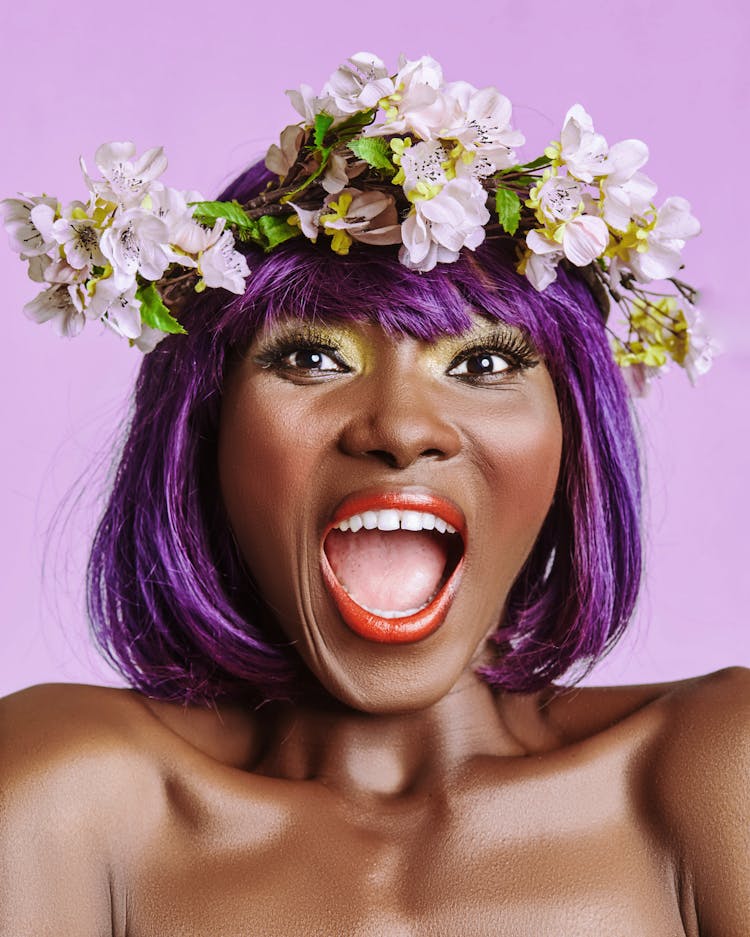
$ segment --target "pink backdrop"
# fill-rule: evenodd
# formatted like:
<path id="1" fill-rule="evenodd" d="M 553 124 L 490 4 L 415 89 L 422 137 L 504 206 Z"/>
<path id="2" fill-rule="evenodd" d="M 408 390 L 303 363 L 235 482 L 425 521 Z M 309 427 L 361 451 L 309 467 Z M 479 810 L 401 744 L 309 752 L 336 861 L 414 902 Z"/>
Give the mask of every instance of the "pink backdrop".
<path id="1" fill-rule="evenodd" d="M 162 143 L 171 160 L 166 182 L 210 194 L 258 155 L 294 117 L 282 90 L 306 82 L 318 87 L 345 56 L 365 48 L 394 64 L 400 51 L 414 58 L 428 51 L 442 62 L 447 78 L 497 85 L 515 105 L 515 123 L 527 133 L 529 158 L 558 133 L 566 108 L 579 99 L 611 142 L 629 136 L 643 137 L 651 147 L 650 175 L 660 184 L 660 195 L 686 195 L 704 226 L 704 235 L 685 250 L 690 281 L 705 287 L 704 304 L 729 350 L 697 390 L 675 372 L 640 406 L 651 491 L 647 529 L 648 571 L 640 609 L 630 636 L 594 674 L 593 681 L 621 683 L 676 679 L 735 663 L 750 664 L 747 618 L 750 579 L 747 575 L 750 372 L 748 368 L 746 212 L 750 23 L 744 1 L 631 0 L 627 5 L 599 0 L 511 2 L 355 4 L 348 0 L 259 4 L 232 0 L 207 4 L 133 0 L 113 8 L 87 0 L 69 4 L 40 0 L 6 5 L 0 26 L 3 116 L 0 155 L 0 195 L 46 191 L 66 200 L 84 195 L 76 160 L 107 140 L 133 139 L 141 150 Z M 116 682 L 88 647 L 81 584 L 86 543 L 96 511 L 117 422 L 123 417 L 139 354 L 95 327 L 71 344 L 22 318 L 21 307 L 36 292 L 14 255 L 0 244 L 0 266 L 5 295 L 4 366 L 0 369 L 3 437 L 0 567 L 2 578 L 0 694 L 40 681 Z"/>

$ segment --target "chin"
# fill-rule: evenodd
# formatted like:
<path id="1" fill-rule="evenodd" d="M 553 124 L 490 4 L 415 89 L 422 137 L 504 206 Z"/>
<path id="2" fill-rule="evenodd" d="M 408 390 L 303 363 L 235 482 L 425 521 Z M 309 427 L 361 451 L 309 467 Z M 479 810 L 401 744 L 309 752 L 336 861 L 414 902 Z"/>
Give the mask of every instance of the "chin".
<path id="1" fill-rule="evenodd" d="M 423 710 L 433 706 L 449 694 L 470 663 L 463 659 L 446 659 L 446 648 L 436 655 L 425 652 L 425 642 L 419 642 L 423 645 L 418 654 L 396 653 L 395 657 L 384 655 L 376 659 L 368 648 L 364 658 L 356 654 L 352 656 L 330 648 L 328 654 L 316 656 L 316 663 L 306 662 L 315 680 L 329 696 L 350 709 L 374 715 L 396 715 Z"/>

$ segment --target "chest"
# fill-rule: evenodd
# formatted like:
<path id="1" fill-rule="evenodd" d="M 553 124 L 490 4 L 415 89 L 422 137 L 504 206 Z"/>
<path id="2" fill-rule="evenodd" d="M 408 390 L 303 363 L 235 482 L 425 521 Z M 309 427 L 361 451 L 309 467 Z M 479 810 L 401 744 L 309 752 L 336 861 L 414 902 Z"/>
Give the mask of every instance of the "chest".
<path id="1" fill-rule="evenodd" d="M 130 911 L 127 937 L 290 937 L 298 934 L 331 937 L 446 937 L 450 935 L 554 937 L 677 937 L 683 935 L 671 868 L 621 796 L 615 792 L 557 785 L 554 798 L 546 790 L 485 785 L 443 796 L 403 800 L 366 809 L 339 800 L 311 783 L 274 794 L 266 790 L 240 810 L 232 799 L 173 811 L 159 838 L 145 849 L 128 886 Z"/>

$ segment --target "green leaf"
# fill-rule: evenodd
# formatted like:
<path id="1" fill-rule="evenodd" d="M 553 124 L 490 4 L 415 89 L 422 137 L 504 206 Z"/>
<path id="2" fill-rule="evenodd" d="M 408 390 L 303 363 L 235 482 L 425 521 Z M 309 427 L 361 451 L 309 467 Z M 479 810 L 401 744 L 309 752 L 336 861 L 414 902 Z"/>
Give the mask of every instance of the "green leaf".
<path id="1" fill-rule="evenodd" d="M 316 169 L 294 190 L 288 193 L 280 199 L 280 204 L 284 205 L 296 198 L 302 192 L 308 188 L 323 173 L 327 166 L 330 155 L 334 147 L 328 147 L 317 150 L 320 160 Z"/>
<path id="2" fill-rule="evenodd" d="M 530 188 L 536 185 L 540 182 L 541 177 L 537 175 L 525 175 L 521 174 L 517 175 L 514 174 L 512 178 L 513 183 L 516 185 L 526 186 Z M 502 176 L 497 180 L 502 182 Z"/>
<path id="3" fill-rule="evenodd" d="M 315 116 L 313 137 L 315 146 L 319 148 L 323 146 L 324 141 L 326 134 L 334 121 L 334 117 L 324 112 Z"/>
<path id="4" fill-rule="evenodd" d="M 201 224 L 212 227 L 219 218 L 223 218 L 242 236 L 242 231 L 253 231 L 254 223 L 247 215 L 243 208 L 235 199 L 232 202 L 210 201 L 189 203 L 194 207 L 193 218 Z"/>
<path id="5" fill-rule="evenodd" d="M 520 199 L 516 192 L 505 188 L 499 188 L 496 192 L 495 204 L 499 222 L 503 229 L 512 236 L 516 233 L 519 224 L 521 211 L 521 204 Z"/>
<path id="6" fill-rule="evenodd" d="M 372 123 L 377 112 L 377 107 L 355 113 L 337 125 L 336 130 L 337 139 L 341 142 L 359 134 L 364 128 Z"/>
<path id="7" fill-rule="evenodd" d="M 545 154 L 535 159 L 516 168 L 530 170 L 534 170 L 548 166 L 550 164 L 550 160 Z"/>
<path id="8" fill-rule="evenodd" d="M 299 227 L 289 224 L 289 216 L 278 216 L 264 215 L 257 220 L 258 236 L 255 238 L 264 248 L 268 252 L 285 241 L 297 236 L 301 233 Z"/>
<path id="9" fill-rule="evenodd" d="M 161 297 L 154 283 L 139 286 L 136 292 L 136 297 L 141 303 L 140 312 L 143 323 L 148 326 L 172 334 L 186 334 L 186 331 L 172 315 L 169 310 L 162 301 Z"/>
<path id="10" fill-rule="evenodd" d="M 390 144 L 381 137 L 362 137 L 349 142 L 348 147 L 355 155 L 364 160 L 372 167 L 382 171 L 388 175 L 394 175 L 396 170 L 390 157 Z"/>

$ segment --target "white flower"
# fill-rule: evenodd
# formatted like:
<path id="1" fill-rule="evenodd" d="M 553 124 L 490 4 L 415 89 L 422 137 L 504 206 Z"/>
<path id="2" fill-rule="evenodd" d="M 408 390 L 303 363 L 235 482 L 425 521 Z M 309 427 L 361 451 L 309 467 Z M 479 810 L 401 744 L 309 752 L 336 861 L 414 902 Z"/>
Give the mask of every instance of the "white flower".
<path id="1" fill-rule="evenodd" d="M 66 259 L 58 257 L 56 260 L 50 262 L 44 267 L 43 276 L 45 282 L 56 284 L 67 284 L 84 283 L 87 279 L 90 273 L 90 268 L 87 266 L 83 268 L 77 268 L 68 263 Z"/>
<path id="2" fill-rule="evenodd" d="M 379 245 L 401 243 L 401 232 L 394 198 L 388 194 L 375 191 L 362 191 L 352 188 L 341 191 L 336 200 L 327 197 L 323 208 L 332 208 L 331 213 L 320 215 L 319 220 L 326 232 L 343 232 L 350 238 L 365 243 Z M 349 241 L 344 237 L 347 251 Z"/>
<path id="3" fill-rule="evenodd" d="M 95 154 L 95 161 L 104 181 L 94 181 L 89 178 L 82 160 L 81 167 L 90 189 L 94 194 L 119 205 L 127 209 L 138 206 L 150 189 L 153 182 L 163 173 L 167 166 L 167 160 L 161 147 L 149 149 L 140 157 L 134 160 L 136 149 L 132 142 L 113 142 L 99 146 Z"/>
<path id="4" fill-rule="evenodd" d="M 605 138 L 594 131 L 592 119 L 580 104 L 575 104 L 566 114 L 561 137 L 561 156 L 570 174 L 581 181 L 591 183 L 595 176 L 606 175 L 609 170 L 608 157 L 608 146 Z"/>
<path id="5" fill-rule="evenodd" d="M 421 94 L 423 88 L 438 89 L 443 86 L 443 77 L 442 68 L 436 60 L 429 56 L 423 56 L 416 60 L 408 60 L 402 55 L 399 64 L 399 70 L 395 79 L 396 93 L 404 99 L 413 93 Z"/>
<path id="6" fill-rule="evenodd" d="M 300 228 L 304 236 L 315 243 L 320 232 L 319 221 L 323 212 L 323 208 L 312 210 L 303 209 L 290 201 L 290 206 L 295 210 L 299 223 Z"/>
<path id="7" fill-rule="evenodd" d="M 326 192 L 330 194 L 334 194 L 340 192 L 348 184 L 349 178 L 347 171 L 347 161 L 345 157 L 336 153 L 332 153 L 329 158 L 326 171 L 322 178 L 321 183 Z"/>
<path id="8" fill-rule="evenodd" d="M 59 205 L 52 206 L 45 203 L 41 203 L 34 206 L 30 212 L 30 220 L 41 236 L 44 242 L 51 245 L 49 252 L 51 253 L 57 245 L 57 241 L 55 237 L 54 224 L 58 216 Z"/>
<path id="9" fill-rule="evenodd" d="M 458 259 L 459 252 L 447 249 L 432 237 L 432 224 L 420 214 L 414 210 L 401 225 L 402 246 L 399 253 L 399 261 L 409 269 L 425 272 L 431 270 L 440 262 L 450 263 Z"/>
<path id="10" fill-rule="evenodd" d="M 394 81 L 390 78 L 383 62 L 376 56 L 370 53 L 360 52 L 350 58 L 333 73 L 323 89 L 323 94 L 331 97 L 340 111 L 345 114 L 352 114 L 375 107 L 381 99 L 392 94 L 395 90 Z"/>
<path id="11" fill-rule="evenodd" d="M 136 338 L 132 340 L 134 345 L 145 354 L 154 350 L 158 343 L 166 337 L 168 333 L 162 331 L 158 329 L 143 325 L 140 335 Z"/>
<path id="12" fill-rule="evenodd" d="M 32 211 L 39 206 L 46 206 L 55 212 L 58 200 L 45 196 L 34 196 L 23 194 L 20 199 L 8 198 L 0 201 L 0 210 L 2 211 L 4 226 L 10 237 L 10 247 L 25 260 L 45 254 L 55 246 L 54 238 L 44 238 L 32 219 Z"/>
<path id="13" fill-rule="evenodd" d="M 538 192 L 539 206 L 544 217 L 551 222 L 566 221 L 573 217 L 580 208 L 584 192 L 583 184 L 569 177 L 552 176 L 541 185 Z"/>
<path id="14" fill-rule="evenodd" d="M 458 159 L 454 164 L 455 174 L 460 177 L 471 177 L 480 180 L 492 175 L 495 171 L 495 165 L 481 152 L 474 151 L 470 160 L 462 158 Z"/>
<path id="15" fill-rule="evenodd" d="M 412 212 L 403 223 L 401 232 L 403 244 L 398 258 L 408 268 L 423 271 L 431 270 L 437 262 L 451 262 L 457 259 L 460 251 L 464 246 L 474 251 L 485 238 L 485 226 L 491 217 L 486 207 L 486 193 L 479 181 L 469 177 L 450 179 L 434 197 L 415 199 Z"/>
<path id="16" fill-rule="evenodd" d="M 640 140 L 626 140 L 615 144 L 610 150 L 608 160 L 610 171 L 602 183 L 602 195 L 601 210 L 602 216 L 609 226 L 620 232 L 626 231 L 632 217 L 644 214 L 648 209 L 657 190 L 656 185 L 644 174 L 638 171 L 648 159 L 648 147 Z"/>
<path id="17" fill-rule="evenodd" d="M 136 297 L 137 284 L 134 282 L 124 290 L 117 287 L 112 276 L 96 281 L 94 291 L 86 308 L 86 316 L 90 319 L 104 319 L 115 332 L 129 339 L 139 338 L 142 329 L 140 311 L 141 302 Z"/>
<path id="18" fill-rule="evenodd" d="M 402 134 L 412 133 L 424 140 L 431 140 L 440 136 L 441 132 L 450 122 L 456 104 L 442 92 L 442 70 L 439 64 L 428 55 L 414 61 L 402 60 L 401 67 L 395 79 L 395 91 L 383 102 L 385 109 L 385 123 L 365 128 L 365 135 Z"/>
<path id="19" fill-rule="evenodd" d="M 230 231 L 224 231 L 217 242 L 200 255 L 198 262 L 198 270 L 206 286 L 211 288 L 220 287 L 241 295 L 245 289 L 245 281 L 250 272 L 245 257 L 234 249 L 234 237 Z"/>
<path id="20" fill-rule="evenodd" d="M 420 183 L 428 185 L 441 185 L 448 181 L 444 165 L 448 159 L 448 155 L 442 143 L 435 141 L 422 141 L 413 146 L 405 147 L 400 158 L 400 166 L 404 176 L 403 188 L 407 195 L 418 187 Z"/>
<path id="21" fill-rule="evenodd" d="M 54 285 L 42 291 L 31 301 L 24 306 L 24 314 L 38 323 L 51 322 L 60 336 L 71 338 L 79 334 L 85 323 L 85 318 L 80 294 L 76 286 Z"/>
<path id="22" fill-rule="evenodd" d="M 527 232 L 526 241 L 529 251 L 524 260 L 524 273 L 536 290 L 541 292 L 557 279 L 557 265 L 564 255 L 559 243 L 548 238 L 539 231 L 535 229 Z"/>
<path id="23" fill-rule="evenodd" d="M 714 356 L 720 352 L 721 348 L 719 342 L 708 333 L 701 312 L 695 307 L 686 303 L 684 310 L 689 329 L 689 337 L 688 352 L 683 365 L 692 384 L 711 369 Z"/>
<path id="24" fill-rule="evenodd" d="M 609 244 L 609 233 L 605 223 L 601 218 L 591 215 L 583 214 L 563 223 L 562 246 L 565 256 L 573 265 L 582 267 L 586 266 L 603 254 Z"/>
<path id="25" fill-rule="evenodd" d="M 444 144 L 438 141 L 423 141 L 413 146 L 405 147 L 399 158 L 403 177 L 403 191 L 408 195 L 416 189 L 420 190 L 423 195 L 428 195 L 430 187 L 443 186 L 453 175 L 457 178 L 479 181 L 494 172 L 494 166 L 481 154 L 477 154 L 474 159 L 467 161 L 460 159 L 453 161 Z"/>
<path id="26" fill-rule="evenodd" d="M 31 280 L 35 282 L 45 282 L 45 275 L 46 271 L 52 262 L 50 257 L 45 254 L 41 254 L 32 256 L 28 258 L 28 275 Z"/>
<path id="27" fill-rule="evenodd" d="M 73 203 L 63 212 L 63 216 L 52 223 L 52 232 L 56 241 L 63 249 L 67 262 L 74 268 L 87 271 L 93 266 L 106 266 L 106 260 L 101 251 L 99 242 L 101 232 L 95 220 L 87 215 L 81 203 Z"/>
<path id="28" fill-rule="evenodd" d="M 299 90 L 287 90 L 286 93 L 293 106 L 304 119 L 306 125 L 313 126 L 317 114 L 326 113 L 335 118 L 341 118 L 345 116 L 336 105 L 331 95 L 317 96 L 309 85 L 301 85 Z"/>
<path id="29" fill-rule="evenodd" d="M 700 222 L 691 214 L 689 202 L 682 197 L 669 197 L 658 211 L 655 223 L 652 228 L 647 225 L 641 248 L 629 250 L 627 264 L 640 282 L 646 282 L 673 277 L 681 267 L 681 253 L 687 239 L 700 233 Z"/>
<path id="30" fill-rule="evenodd" d="M 116 217 L 112 225 L 104 231 L 100 243 L 102 252 L 112 265 L 114 282 L 119 290 L 127 289 L 139 273 L 147 280 L 156 281 L 162 276 L 171 260 L 171 253 L 168 249 L 169 233 L 166 223 L 149 212 L 138 209 L 131 209 Z"/>
<path id="31" fill-rule="evenodd" d="M 512 107 L 510 101 L 493 87 L 477 89 L 467 82 L 452 82 L 445 88 L 445 97 L 449 103 L 446 110 L 453 122 L 440 133 L 446 138 L 458 140 L 468 151 L 480 151 L 496 170 L 514 165 L 517 161 L 513 147 L 521 146 L 524 142 L 523 134 L 510 128 L 510 123 Z"/>
<path id="32" fill-rule="evenodd" d="M 606 225 L 602 219 L 588 214 L 580 214 L 559 223 L 551 234 L 535 229 L 528 232 L 526 238 L 527 245 L 534 255 L 545 257 L 545 261 L 533 261 L 530 276 L 527 271 L 527 276 L 537 289 L 541 290 L 556 278 L 555 268 L 562 255 L 576 266 L 587 266 L 604 252 L 609 242 L 609 233 Z M 536 285 L 544 281 L 544 286 Z"/>
<path id="33" fill-rule="evenodd" d="M 196 261 L 190 255 L 196 255 L 216 243 L 224 229 L 226 222 L 223 218 L 218 218 L 212 228 L 205 227 L 193 219 L 193 206 L 187 203 L 204 201 L 201 194 L 195 191 L 183 192 L 156 184 L 143 204 L 155 217 L 163 221 L 167 228 L 167 243 L 163 249 L 171 261 L 186 267 L 195 267 Z"/>
<path id="34" fill-rule="evenodd" d="M 298 125 L 288 125 L 281 133 L 279 145 L 273 144 L 269 147 L 265 159 L 266 168 L 283 179 L 285 178 L 296 161 L 304 138 L 304 130 Z"/>

